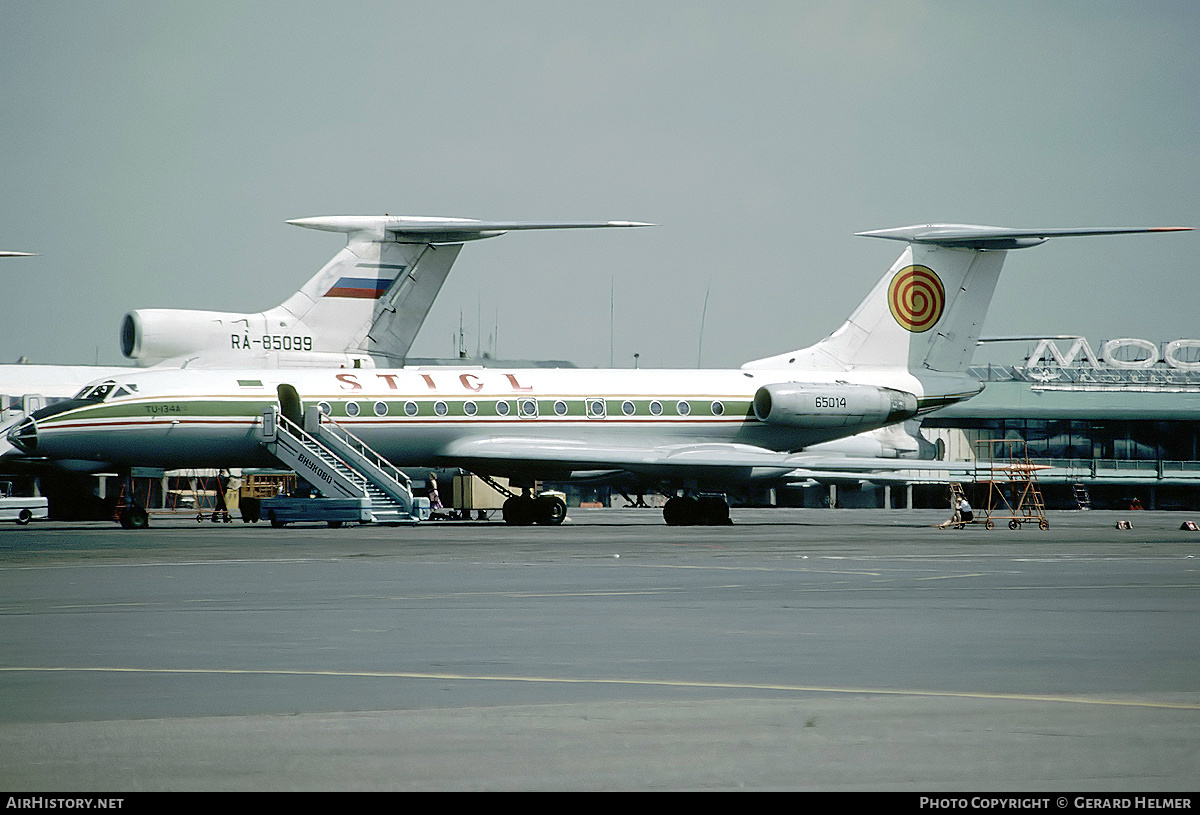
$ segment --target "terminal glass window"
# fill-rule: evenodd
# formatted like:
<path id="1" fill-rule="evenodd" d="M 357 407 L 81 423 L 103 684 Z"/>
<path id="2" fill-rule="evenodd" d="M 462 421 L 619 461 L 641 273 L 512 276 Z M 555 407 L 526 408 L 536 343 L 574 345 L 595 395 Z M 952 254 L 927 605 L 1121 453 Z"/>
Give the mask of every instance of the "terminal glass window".
<path id="1" fill-rule="evenodd" d="M 993 420 L 963 419 L 931 419 L 924 421 L 924 426 L 930 428 L 957 428 L 969 431 L 973 438 L 1025 440 L 1030 458 L 1043 459 L 1084 459 L 1155 461 L 1200 461 L 1200 422 L 1182 421 L 1074 420 L 1039 420 L 1015 419 Z"/>

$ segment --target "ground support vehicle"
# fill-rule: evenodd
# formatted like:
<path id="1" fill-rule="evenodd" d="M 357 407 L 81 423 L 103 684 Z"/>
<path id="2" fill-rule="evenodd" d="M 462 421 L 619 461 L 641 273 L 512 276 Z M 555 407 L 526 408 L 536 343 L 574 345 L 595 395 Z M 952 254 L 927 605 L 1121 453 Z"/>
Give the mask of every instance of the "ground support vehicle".
<path id="1" fill-rule="evenodd" d="M 325 522 L 329 527 L 336 528 L 350 523 L 363 524 L 375 521 L 371 498 L 342 498 L 277 496 L 261 501 L 261 517 L 269 521 L 273 527 L 280 528 L 289 523 L 300 522 Z M 429 520 L 428 498 L 414 498 L 414 508 L 417 512 L 419 520 Z M 416 523 L 417 519 L 412 519 L 408 523 Z"/>
<path id="2" fill-rule="evenodd" d="M 36 519 L 46 519 L 48 515 L 48 499 L 44 497 L 28 496 L 11 496 L 11 484 L 4 482 L 0 484 L 0 521 L 14 521 L 19 525 L 25 525 Z"/>

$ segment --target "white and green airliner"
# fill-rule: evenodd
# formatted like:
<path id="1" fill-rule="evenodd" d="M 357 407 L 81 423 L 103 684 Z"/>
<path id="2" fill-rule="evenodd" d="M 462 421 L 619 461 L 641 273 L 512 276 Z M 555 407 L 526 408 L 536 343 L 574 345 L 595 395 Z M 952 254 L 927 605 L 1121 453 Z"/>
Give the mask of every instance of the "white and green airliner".
<path id="1" fill-rule="evenodd" d="M 1032 230 L 940 224 L 859 233 L 907 243 L 903 252 L 843 325 L 815 345 L 751 362 L 733 370 L 662 370 L 506 369 L 457 367 L 164 370 L 134 372 L 88 386 L 73 400 L 41 410 L 9 433 L 9 440 L 28 455 L 49 458 L 81 471 L 140 466 L 183 468 L 271 466 L 275 462 L 262 442 L 263 413 L 279 404 L 286 416 L 313 405 L 397 466 L 445 466 L 508 479 L 518 487 L 542 480 L 621 478 L 678 494 L 663 511 L 669 522 L 687 522 L 697 503 L 688 496 L 752 482 L 778 482 L 797 469 L 886 469 L 889 465 L 805 452 L 815 445 L 890 425 L 975 395 L 983 386 L 967 372 L 1007 250 L 1037 245 L 1052 237 L 1179 231 L 1180 227 L 1052 229 Z M 363 217 L 363 228 L 378 229 Z"/>

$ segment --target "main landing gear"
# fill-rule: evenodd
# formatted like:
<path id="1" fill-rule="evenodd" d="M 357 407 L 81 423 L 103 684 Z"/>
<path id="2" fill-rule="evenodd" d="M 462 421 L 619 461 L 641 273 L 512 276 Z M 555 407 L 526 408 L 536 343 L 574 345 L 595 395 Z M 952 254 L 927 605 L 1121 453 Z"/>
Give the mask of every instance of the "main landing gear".
<path id="1" fill-rule="evenodd" d="M 117 519 L 121 527 L 125 529 L 144 529 L 149 527 L 149 515 L 145 509 L 136 505 L 129 505 L 118 508 Z"/>
<path id="2" fill-rule="evenodd" d="M 663 516 L 666 523 L 673 526 L 694 525 L 728 525 L 732 523 L 729 512 L 729 506 L 725 498 L 719 495 L 701 495 L 697 496 L 677 496 L 669 498 L 663 509 Z"/>
<path id="3" fill-rule="evenodd" d="M 546 493 L 533 497 L 527 490 L 522 496 L 512 496 L 505 500 L 502 506 L 502 512 L 504 523 L 512 525 L 530 525 L 535 523 L 546 525 L 561 525 L 566 518 L 567 508 L 565 501 L 556 494 Z"/>

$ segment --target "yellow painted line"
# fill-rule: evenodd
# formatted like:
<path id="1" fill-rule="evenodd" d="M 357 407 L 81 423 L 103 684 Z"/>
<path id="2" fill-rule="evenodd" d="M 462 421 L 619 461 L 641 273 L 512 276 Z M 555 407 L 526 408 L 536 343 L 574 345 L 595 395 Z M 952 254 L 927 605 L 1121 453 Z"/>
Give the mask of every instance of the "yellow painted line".
<path id="1" fill-rule="evenodd" d="M 933 580 L 939 580 L 987 576 L 988 573 L 970 573 L 968 574 L 962 574 L 946 575 L 923 577 L 913 578 L 916 580 L 924 581 Z"/>
<path id="2" fill-rule="evenodd" d="M 862 576 L 882 576 L 883 572 L 871 570 L 842 570 L 803 566 L 766 566 L 760 567 L 734 566 L 692 565 L 632 563 L 632 567 L 652 569 L 666 569 L 716 571 L 777 572 L 786 573 L 840 574 Z M 897 572 L 902 575 L 907 572 Z"/>
<path id="3" fill-rule="evenodd" d="M 600 590 L 569 592 L 530 592 L 508 591 L 474 592 L 459 592 L 427 594 L 379 595 L 359 596 L 354 599 L 400 601 L 413 601 L 480 598 L 528 599 L 533 598 L 602 597 L 645 596 L 664 594 L 677 594 L 686 590 L 678 587 L 660 587 L 638 590 Z M 703 587 L 709 589 L 743 588 L 736 584 Z"/>
<path id="4" fill-rule="evenodd" d="M 1072 704 L 1188 710 L 1200 710 L 1200 703 L 1158 701 L 1139 699 L 1115 699 L 1080 696 L 872 688 L 851 688 L 761 683 L 714 682 L 675 680 L 604 678 L 577 678 L 525 676 L 481 675 L 445 673 L 280 669 L 158 668 L 108 667 L 73 668 L 69 667 L 9 667 L 0 667 L 0 673 L 89 673 L 199 675 L 278 676 L 404 679 L 503 682 L 535 684 L 616 685 L 837 694 L 850 695 L 879 695 L 1012 701 L 1053 702 Z"/>
<path id="5" fill-rule="evenodd" d="M 1076 590 L 1113 589 L 1195 589 L 1200 588 L 1200 584 L 1190 583 L 1186 584 L 1104 584 L 1073 586 L 1067 585 L 996 586 L 991 589 L 1009 591 L 1063 590 L 1072 589 Z"/>
<path id="6" fill-rule="evenodd" d="M 392 600 L 415 600 L 484 597 L 495 597 L 515 599 L 583 597 L 614 597 L 655 595 L 667 593 L 679 593 L 685 589 L 673 587 L 656 588 L 658 589 L 564 592 L 484 592 L 429 595 L 403 595 L 378 598 Z M 741 586 L 731 585 L 708 587 L 709 588 L 741 588 Z"/>

